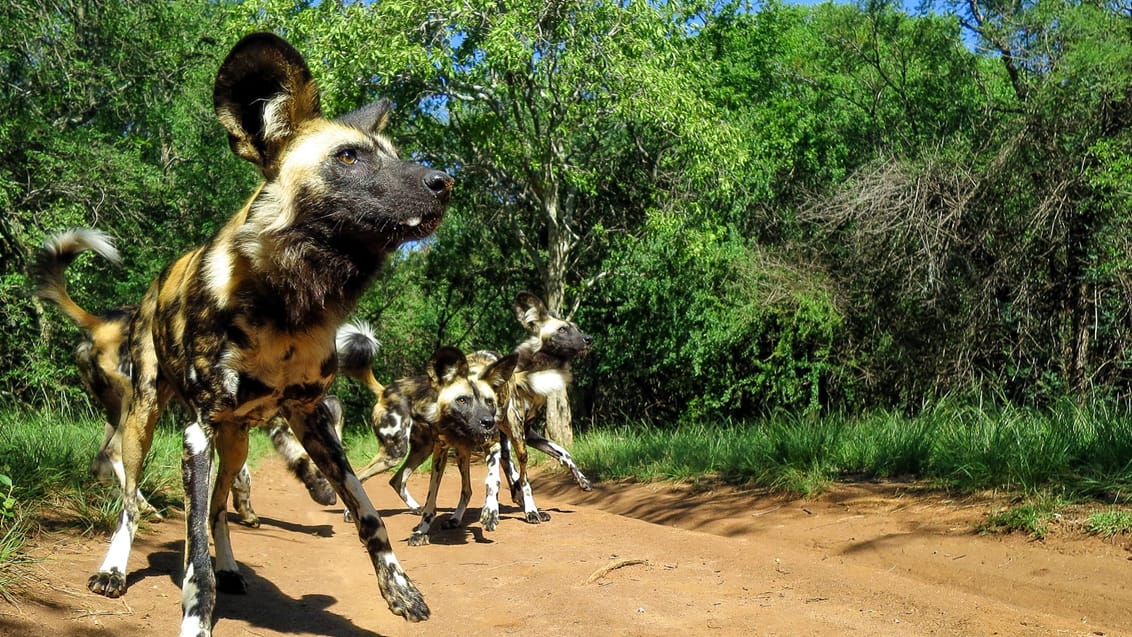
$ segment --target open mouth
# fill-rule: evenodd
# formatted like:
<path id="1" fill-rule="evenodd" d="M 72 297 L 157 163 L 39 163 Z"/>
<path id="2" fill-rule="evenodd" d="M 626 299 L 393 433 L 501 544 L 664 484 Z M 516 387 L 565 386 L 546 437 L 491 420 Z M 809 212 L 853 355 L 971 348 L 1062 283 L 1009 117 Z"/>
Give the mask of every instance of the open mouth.
<path id="1" fill-rule="evenodd" d="M 433 213 L 435 214 L 416 215 L 406 218 L 398 224 L 403 234 L 413 237 L 422 238 L 431 234 L 438 228 L 443 217 L 442 213 Z"/>

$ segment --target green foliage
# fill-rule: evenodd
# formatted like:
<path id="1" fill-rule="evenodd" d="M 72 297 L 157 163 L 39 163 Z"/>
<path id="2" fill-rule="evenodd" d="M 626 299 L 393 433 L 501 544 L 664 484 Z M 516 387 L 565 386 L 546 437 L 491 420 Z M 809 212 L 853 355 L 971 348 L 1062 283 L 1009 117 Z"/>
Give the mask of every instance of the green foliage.
<path id="1" fill-rule="evenodd" d="M 688 420 L 703 421 L 785 409 L 815 412 L 821 409 L 833 371 L 829 363 L 842 318 L 820 274 L 804 270 L 768 251 L 751 246 L 733 231 L 707 225 L 695 225 L 676 215 L 658 214 L 651 216 L 646 237 L 626 245 L 607 269 L 616 274 L 602 281 L 600 304 L 617 309 L 606 316 L 584 313 L 585 323 L 605 326 L 600 346 L 593 354 L 601 382 L 595 388 L 612 394 L 602 398 L 633 419 L 646 415 L 633 412 L 633 405 L 658 404 L 660 417 L 675 415 Z"/>
<path id="2" fill-rule="evenodd" d="M 25 510 L 26 505 L 21 505 L 21 501 L 15 495 L 16 488 L 12 479 L 4 473 L 0 473 L 0 598 L 13 604 L 15 600 L 15 589 L 26 581 L 29 576 L 26 566 L 29 561 L 23 552 L 28 530 L 30 525 Z"/>
<path id="3" fill-rule="evenodd" d="M 294 0 L 56 3 L 16 0 L 0 11 L 0 264 L 0 403 L 34 405 L 78 415 L 90 413 L 70 361 L 77 331 L 54 310 L 31 299 L 23 267 L 44 236 L 75 225 L 96 226 L 121 239 L 125 267 L 83 256 L 68 273 L 73 296 L 92 312 L 137 301 L 155 273 L 180 252 L 206 239 L 254 188 L 255 172 L 230 154 L 211 110 L 211 82 L 219 61 L 237 37 L 254 28 L 275 29 L 306 53 L 332 116 L 387 95 L 398 105 L 389 133 L 410 157 L 450 170 L 458 181 L 451 211 L 435 238 L 398 254 L 355 316 L 373 322 L 384 345 L 377 371 L 383 381 L 414 374 L 438 345 L 507 350 L 522 338 L 508 307 L 518 289 L 532 289 L 599 338 L 594 354 L 576 366 L 576 409 L 598 425 L 625 419 L 715 422 L 778 413 L 818 414 L 892 407 L 914 410 L 948 395 L 996 393 L 1017 405 L 1054 405 L 1065 395 L 1119 399 L 1132 390 L 1132 318 L 1128 181 L 1132 171 L 1128 86 L 1132 83 L 1132 49 L 1124 14 L 1112 5 L 1050 2 L 955 4 L 940 14 L 911 16 L 893 1 L 817 5 L 685 3 L 470 2 L 298 2 Z M 364 412 L 370 399 L 344 383 L 341 390 L 354 414 Z M 974 422 L 975 447 L 988 442 Z"/>
<path id="4" fill-rule="evenodd" d="M 1086 522 L 1085 526 L 1089 533 L 1106 538 L 1110 538 L 1116 535 L 1124 535 L 1132 532 L 1132 512 L 1116 509 L 1109 509 L 1090 514 Z"/>
<path id="5" fill-rule="evenodd" d="M 1007 508 L 989 515 L 986 520 L 977 527 L 977 531 L 983 534 L 995 534 L 1016 532 L 1022 532 L 1036 539 L 1041 540 L 1047 536 L 1051 522 L 1058 518 L 1054 503 L 1048 500 L 1042 500 L 1035 503 L 1023 504 Z"/>
<path id="6" fill-rule="evenodd" d="M 201 0 L 153 3 L 134 0 L 53 3 L 50 8 L 35 0 L 15 0 L 0 8 L 0 67 L 5 78 L 0 92 L 0 203 L 5 211 L 0 220 L 0 361 L 0 402 L 45 404 L 60 410 L 82 399 L 69 360 L 76 338 L 73 325 L 31 298 L 24 272 L 30 254 L 46 235 L 76 226 L 95 226 L 120 239 L 126 267 L 117 269 L 95 259 L 84 259 L 69 272 L 70 292 L 86 307 L 97 312 L 137 301 L 161 266 L 214 230 L 216 219 L 226 217 L 250 191 L 250 172 L 229 156 L 224 135 L 211 114 L 211 79 L 228 43 L 215 40 L 218 5 Z"/>

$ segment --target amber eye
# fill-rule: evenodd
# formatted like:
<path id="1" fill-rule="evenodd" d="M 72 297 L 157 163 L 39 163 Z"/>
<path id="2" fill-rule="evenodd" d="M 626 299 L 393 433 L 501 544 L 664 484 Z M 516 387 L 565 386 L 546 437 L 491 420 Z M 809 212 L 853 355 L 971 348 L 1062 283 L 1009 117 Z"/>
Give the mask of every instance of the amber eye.
<path id="1" fill-rule="evenodd" d="M 354 165 L 357 161 L 357 151 L 351 148 L 347 148 L 339 151 L 336 155 L 336 159 L 341 163 L 345 165 Z"/>
<path id="2" fill-rule="evenodd" d="M 469 404 L 470 400 L 467 396 L 461 396 L 456 399 L 456 403 L 461 406 L 466 406 Z"/>

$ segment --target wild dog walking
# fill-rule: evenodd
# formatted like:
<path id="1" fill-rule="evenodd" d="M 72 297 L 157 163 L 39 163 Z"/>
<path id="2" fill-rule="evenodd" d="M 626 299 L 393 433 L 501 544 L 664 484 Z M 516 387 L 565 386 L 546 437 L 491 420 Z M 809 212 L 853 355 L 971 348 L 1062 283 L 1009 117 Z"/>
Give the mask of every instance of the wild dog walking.
<path id="1" fill-rule="evenodd" d="M 459 528 L 471 496 L 470 460 L 473 452 L 497 440 L 495 392 L 508 380 L 514 368 L 517 357 L 511 356 L 495 361 L 473 374 L 464 355 L 458 349 L 447 347 L 437 351 L 429 362 L 428 375 L 435 393 L 435 417 L 431 420 L 415 418 L 412 425 L 413 435 L 406 464 L 393 477 L 391 484 L 399 493 L 403 492 L 409 475 L 431 452 L 432 462 L 430 486 L 421 521 L 413 531 L 409 541 L 410 546 L 428 545 L 430 527 L 436 515 L 438 493 L 448 458 L 450 448 L 455 451 L 461 480 L 460 498 L 457 507 L 443 525 L 445 529 Z"/>
<path id="2" fill-rule="evenodd" d="M 506 383 L 496 388 L 497 424 L 504 435 L 490 448 L 486 458 L 488 467 L 485 501 L 480 520 L 485 530 L 495 530 L 499 520 L 500 465 L 507 466 L 513 500 L 523 506 L 527 521 L 537 523 L 549 520 L 549 515 L 537 510 L 526 474 L 527 445 L 540 449 L 566 465 L 584 490 L 592 489 L 590 482 L 580 470 L 567 450 L 542 436 L 534 427 L 550 393 L 567 387 L 572 379 L 571 366 L 573 359 L 588 352 L 594 340 L 573 323 L 552 316 L 541 299 L 527 291 L 516 296 L 514 310 L 519 321 L 531 335 L 509 355 L 517 357 L 515 368 Z M 427 384 L 418 379 L 407 379 L 375 393 L 379 396 L 370 419 L 379 443 L 377 454 L 358 474 L 363 481 L 398 465 L 409 454 L 390 483 L 411 510 L 420 512 L 421 508 L 407 489 L 408 477 L 427 458 L 434 443 L 432 404 L 432 394 L 422 388 Z M 348 325 L 339 331 L 339 354 L 357 361 L 358 370 L 371 368 L 376 345 L 372 336 Z M 476 375 L 500 358 L 497 354 L 481 350 L 469 358 L 470 375 Z M 519 464 L 517 469 L 511 461 L 510 450 L 514 446 Z"/>
<path id="3" fill-rule="evenodd" d="M 137 306 L 121 306 L 97 316 L 90 314 L 70 298 L 64 276 L 65 268 L 83 251 L 88 249 L 113 262 L 119 262 L 119 256 L 109 237 L 97 231 L 74 230 L 51 237 L 37 254 L 31 272 L 37 296 L 54 303 L 83 331 L 83 337 L 76 348 L 75 357 L 81 381 L 89 394 L 102 409 L 106 417 L 104 439 L 90 467 L 90 473 L 105 484 L 116 480 L 119 487 L 124 487 L 125 477 L 121 452 L 121 436 L 117 435 L 126 394 L 132 383 L 133 368 L 126 347 L 128 330 L 138 310 Z M 285 420 L 277 416 L 271 422 L 271 438 L 276 449 L 284 457 L 291 472 L 302 481 L 313 499 L 320 504 L 333 505 L 336 501 L 334 490 L 293 436 Z M 237 476 L 232 493 L 232 502 L 241 523 L 256 528 L 260 522 L 252 507 L 250 495 L 251 485 L 250 473 L 245 465 Z M 161 514 L 147 502 L 139 489 L 137 495 L 140 508 L 159 518 Z M 337 406 L 341 427 L 341 407 Z"/>
<path id="4" fill-rule="evenodd" d="M 528 456 L 527 445 L 540 449 L 566 465 L 584 490 L 592 489 L 590 482 L 578 468 L 567 450 L 539 434 L 534 426 L 551 392 L 564 390 L 572 380 L 571 366 L 573 359 L 588 352 L 593 342 L 592 336 L 584 333 L 574 323 L 551 315 L 544 302 L 533 294 L 524 291 L 518 294 L 513 306 L 517 319 L 531 336 L 512 351 L 519 358 L 514 372 L 500 394 L 502 416 L 499 422 L 500 442 L 492 447 L 488 460 L 488 486 L 484 505 L 481 511 L 481 524 L 489 531 L 498 525 L 499 513 L 498 490 L 500 485 L 498 471 L 501 465 L 507 467 L 513 499 L 523 506 L 526 521 L 535 524 L 550 520 L 550 515 L 537 509 L 529 482 L 527 468 Z M 513 448 L 518 465 L 517 470 L 511 461 L 508 447 Z"/>
<path id="5" fill-rule="evenodd" d="M 454 348 L 441 348 L 431 358 L 423 375 L 400 379 L 383 388 L 372 376 L 373 355 L 376 351 L 376 341 L 368 329 L 346 324 L 338 332 L 338 351 L 341 359 L 350 361 L 350 375 L 366 384 L 377 395 L 370 421 L 380 444 L 374 458 L 357 473 L 361 481 L 390 469 L 408 455 L 403 465 L 390 480 L 390 484 L 413 512 L 424 513 L 422 520 L 410 539 L 410 545 L 427 544 L 429 527 L 435 515 L 437 493 L 450 447 L 456 450 L 462 481 L 461 500 L 445 528 L 454 528 L 460 525 L 470 497 L 470 457 L 472 452 L 496 440 L 496 393 L 509 379 L 518 357 L 514 355 L 501 359 L 496 355 L 487 361 L 473 354 L 474 368 L 460 351 Z M 407 488 L 408 478 L 432 454 L 434 463 L 429 496 L 423 509 L 412 497 Z"/>
<path id="6" fill-rule="evenodd" d="M 447 174 L 399 159 L 392 144 L 380 134 L 389 116 L 389 101 L 380 101 L 331 121 L 321 115 L 318 92 L 301 54 L 277 36 L 257 32 L 238 42 L 221 65 L 214 87 L 214 109 L 228 133 L 232 151 L 257 166 L 265 180 L 243 208 L 203 246 L 180 257 L 157 277 L 130 321 L 121 351 L 133 367 L 120 427 L 124 471 L 123 510 L 104 562 L 87 584 L 91 591 L 114 598 L 127 592 L 127 563 L 138 520 L 137 483 L 158 414 L 174 396 L 187 410 L 182 463 L 186 502 L 187 530 L 182 596 L 181 636 L 210 636 L 216 590 L 240 593 L 247 589 L 233 555 L 225 513 L 227 496 L 247 453 L 248 427 L 264 425 L 280 413 L 354 517 L 360 539 L 367 549 L 389 610 L 410 620 L 427 619 L 428 607 L 394 555 L 385 526 L 351 470 L 334 429 L 332 407 L 322 398 L 336 371 L 335 330 L 370 283 L 387 255 L 405 241 L 425 237 L 439 225 L 454 181 Z M 214 448 L 220 460 L 210 499 L 208 489 Z M 211 527 L 216 554 L 215 569 L 210 561 L 208 532 Z"/>

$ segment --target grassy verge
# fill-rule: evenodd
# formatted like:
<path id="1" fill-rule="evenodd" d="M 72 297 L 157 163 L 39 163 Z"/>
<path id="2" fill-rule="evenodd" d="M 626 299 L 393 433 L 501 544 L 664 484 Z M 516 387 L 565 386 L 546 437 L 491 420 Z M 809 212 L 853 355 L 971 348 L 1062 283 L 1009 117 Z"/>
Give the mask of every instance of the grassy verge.
<path id="1" fill-rule="evenodd" d="M 1067 505 L 1083 502 L 1121 504 L 1132 502 L 1132 419 L 1128 410 L 1100 404 L 1082 407 L 1070 404 L 1043 411 L 1015 408 L 943 404 L 912 417 L 886 411 L 853 417 L 836 416 L 819 419 L 784 416 L 759 423 L 685 426 L 669 429 L 638 427 L 592 431 L 578 437 L 573 454 L 582 467 L 601 479 L 698 480 L 704 476 L 806 496 L 820 492 L 833 482 L 848 479 L 898 478 L 917 481 L 959 494 L 991 490 L 1015 494 L 1018 505 L 992 515 L 982 529 L 986 532 L 1022 531 L 1040 539 Z M 1116 509 L 1092 514 L 1084 525 L 1086 531 L 1105 536 L 1132 531 L 1132 514 Z"/>
<path id="2" fill-rule="evenodd" d="M 701 425 L 664 429 L 640 427 L 592 431 L 578 437 L 573 454 L 584 467 L 603 478 L 687 479 L 710 475 L 721 479 L 805 495 L 821 491 L 828 483 L 845 477 L 917 479 L 963 493 L 996 488 L 1024 495 L 1054 490 L 1068 497 L 1101 499 L 1119 503 L 1132 501 L 1132 421 L 1128 413 L 1103 407 L 1078 407 L 1071 405 L 1045 412 L 1010 407 L 993 409 L 942 406 L 912 417 L 885 411 L 857 417 L 836 416 L 818 419 L 785 416 L 753 424 L 711 426 Z"/>
<path id="3" fill-rule="evenodd" d="M 786 415 L 754 423 L 686 426 L 664 429 L 642 426 L 592 431 L 579 436 L 573 454 L 586 472 L 599 479 L 676 480 L 718 479 L 803 495 L 816 494 L 838 479 L 891 478 L 915 480 L 960 493 L 992 489 L 1017 494 L 1018 505 L 991 515 L 982 529 L 987 532 L 1022 531 L 1041 538 L 1061 508 L 1080 501 L 1105 502 L 1111 507 L 1091 513 L 1083 528 L 1101 536 L 1132 532 L 1132 513 L 1117 507 L 1132 501 L 1132 420 L 1130 410 L 1097 403 L 1084 407 L 1069 405 L 1046 411 L 945 403 L 913 417 L 891 412 L 812 419 Z M 0 530 L 0 597 L 7 596 L 20 578 L 23 540 L 34 531 L 41 511 L 50 510 L 52 523 L 70 526 L 81 532 L 108 532 L 114 528 L 119 504 L 113 489 L 95 484 L 86 471 L 103 434 L 100 420 L 0 410 L 0 477 Z M 180 432 L 175 426 L 162 422 L 158 427 L 141 486 L 157 507 L 181 507 Z M 377 448 L 371 432 L 357 428 L 346 431 L 347 454 L 355 467 L 366 464 Z M 251 462 L 272 451 L 266 432 L 252 435 Z"/>
<path id="4" fill-rule="evenodd" d="M 26 577 L 28 559 L 24 551 L 25 542 L 45 520 L 57 527 L 67 527 L 81 533 L 97 532 L 110 533 L 116 526 L 121 501 L 117 489 L 99 484 L 87 472 L 103 436 L 102 420 L 94 417 L 63 417 L 57 414 L 0 410 L 0 598 L 11 599 L 12 593 Z M 180 467 L 181 432 L 171 423 L 162 420 L 158 425 L 140 485 L 148 500 L 160 509 L 181 508 L 183 501 Z M 252 435 L 249 457 L 253 462 L 272 448 L 266 433 Z"/>

